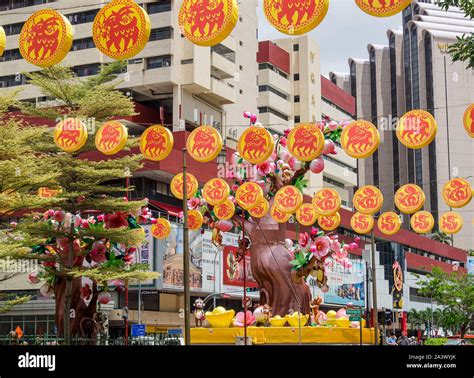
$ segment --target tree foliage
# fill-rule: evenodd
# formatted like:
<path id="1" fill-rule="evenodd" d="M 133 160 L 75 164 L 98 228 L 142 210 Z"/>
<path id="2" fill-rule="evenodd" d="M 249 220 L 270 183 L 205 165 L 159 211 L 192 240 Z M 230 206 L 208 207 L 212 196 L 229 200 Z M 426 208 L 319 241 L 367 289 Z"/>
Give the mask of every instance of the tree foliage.
<path id="1" fill-rule="evenodd" d="M 448 52 L 452 55 L 453 61 L 457 61 L 466 62 L 469 68 L 474 68 L 474 32 L 469 34 L 465 34 L 457 38 L 457 42 L 451 45 L 450 46 Z M 467 19 L 474 19 L 474 2 L 471 0 L 440 0 L 439 4 L 443 9 L 448 10 L 450 7 L 455 6 L 459 7 L 465 14 Z"/>
<path id="2" fill-rule="evenodd" d="M 428 276 L 424 279 L 419 279 L 418 283 L 420 286 L 420 294 L 433 298 L 437 303 L 446 307 L 444 315 L 447 320 L 445 326 L 449 324 L 451 328 L 459 327 L 462 338 L 469 328 L 470 322 L 474 312 L 474 276 L 469 274 L 460 274 L 456 272 L 447 273 L 436 266 Z"/>

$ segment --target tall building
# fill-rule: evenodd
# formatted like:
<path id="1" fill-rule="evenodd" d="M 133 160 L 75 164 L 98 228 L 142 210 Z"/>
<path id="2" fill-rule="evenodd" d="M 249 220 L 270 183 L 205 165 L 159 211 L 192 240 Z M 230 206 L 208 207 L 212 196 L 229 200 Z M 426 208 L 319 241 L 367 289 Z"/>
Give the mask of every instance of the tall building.
<path id="1" fill-rule="evenodd" d="M 349 58 L 349 86 L 343 79 L 345 74 L 331 73 L 333 82 L 356 97 L 357 117 L 370 120 L 378 127 L 382 141 L 379 150 L 371 157 L 361 162 L 359 169 L 360 185 L 371 184 L 378 186 L 384 194 L 385 202 L 383 210 L 393 210 L 393 197 L 398 188 L 407 183 L 415 183 L 424 189 L 426 196 L 425 209 L 431 212 L 437 221 L 442 213 L 450 210 L 442 198 L 442 188 L 447 181 L 455 177 L 464 177 L 471 181 L 474 174 L 474 141 L 466 135 L 463 125 L 463 114 L 468 105 L 474 102 L 474 71 L 461 62 L 453 62 L 446 48 L 461 35 L 474 32 L 474 21 L 467 20 L 459 8 L 454 7 L 447 11 L 442 10 L 430 1 L 414 2 L 403 11 L 403 22 L 401 30 L 387 30 L 387 45 L 368 44 L 368 59 Z M 432 113 L 438 124 L 438 132 L 434 141 L 426 148 L 415 150 L 404 147 L 398 140 L 394 131 L 397 120 L 407 111 L 418 108 L 425 109 Z M 453 237 L 454 245 L 468 250 L 474 246 L 474 236 L 472 220 L 474 215 L 474 203 L 458 210 L 464 219 L 464 227 L 461 232 Z M 409 216 L 404 215 L 404 226 L 409 228 Z"/>
<path id="2" fill-rule="evenodd" d="M 201 124 L 211 124 L 223 133 L 228 146 L 233 148 L 245 126 L 242 111 L 247 110 L 257 114 L 257 26 L 257 0 L 247 0 L 239 4 L 239 20 L 232 34 L 221 43 L 213 47 L 197 47 L 181 35 L 178 23 L 178 14 L 182 0 L 139 1 L 149 15 L 152 29 L 149 42 L 139 54 L 126 62 L 126 67 L 120 74 L 118 88 L 134 100 L 138 115 L 121 120 L 128 127 L 130 135 L 138 136 L 150 125 L 163 122 L 174 132 L 175 146 L 169 158 L 161 164 L 147 164 L 144 170 L 136 174 L 132 180 L 134 188 L 133 198 L 149 198 L 151 209 L 169 218 L 179 227 L 176 217 L 180 204 L 172 195 L 168 183 L 182 168 L 182 149 L 189 131 Z M 19 99 L 43 105 L 49 104 L 50 99 L 28 84 L 23 73 L 39 70 L 21 57 L 18 47 L 18 39 L 24 22 L 34 11 L 49 7 L 57 9 L 69 19 L 74 28 L 74 40 L 72 48 L 62 64 L 71 67 L 79 78 L 97 74 L 102 64 L 113 61 L 96 50 L 92 37 L 92 21 L 105 2 L 97 0 L 71 1 L 39 1 L 9 0 L 0 2 L 0 23 L 7 33 L 7 48 L 0 60 L 0 95 L 20 88 Z M 24 275 L 17 275 L 11 279 L 0 283 L 0 289 L 18 293 L 25 292 L 32 295 L 34 300 L 17 307 L 0 318 L 0 333 L 5 334 L 20 325 L 26 334 L 54 333 L 54 300 L 43 297 L 39 291 L 39 286 L 30 284 Z M 183 322 L 178 313 L 183 306 L 182 288 L 164 287 L 163 280 L 144 285 L 141 298 L 142 320 L 160 330 L 179 327 Z M 108 314 L 110 327 L 120 333 L 123 329 L 122 310 L 124 303 L 123 294 L 114 293 L 113 303 L 102 309 Z M 150 247 L 142 256 L 141 261 L 149 263 L 152 269 L 163 270 L 163 255 L 168 252 L 163 245 L 151 239 Z M 188 165 L 201 184 L 218 175 L 215 162 L 204 165 L 189 160 Z M 138 289 L 130 289 L 130 322 L 138 322 Z M 202 266 L 202 256 L 195 255 L 192 269 L 199 270 Z M 197 289 L 192 294 L 197 296 L 209 294 Z M 230 300 L 222 304 L 230 308 L 234 303 Z M 95 159 L 101 158 L 93 154 L 88 158 Z M 174 250 L 179 256 L 179 247 Z"/>
<path id="3" fill-rule="evenodd" d="M 149 42 L 138 55 L 127 61 L 126 68 L 119 77 L 123 82 L 118 87 L 142 105 L 155 110 L 164 109 L 165 123 L 175 131 L 190 129 L 202 123 L 211 124 L 223 130 L 228 125 L 241 124 L 242 107 L 255 113 L 257 100 L 256 87 L 257 66 L 255 60 L 257 49 L 256 33 L 257 29 L 256 0 L 246 1 L 239 5 L 239 20 L 231 36 L 212 48 L 195 46 L 180 34 L 178 23 L 178 14 L 182 1 L 163 0 L 157 1 L 145 0 L 140 3 L 150 16 L 152 30 Z M 13 88 L 22 90 L 20 94 L 21 99 L 40 103 L 47 100 L 43 95 L 26 83 L 26 77 L 20 73 L 35 71 L 36 67 L 22 59 L 18 46 L 18 38 L 24 22 L 36 10 L 50 7 L 60 10 L 69 20 L 74 28 L 74 40 L 72 50 L 61 64 L 72 67 L 78 78 L 96 74 L 102 64 L 113 61 L 96 50 L 92 37 L 92 21 L 104 2 L 97 0 L 85 0 L 78 3 L 64 0 L 56 1 L 35 1 L 9 0 L 0 4 L 0 23 L 7 33 L 7 48 L 0 60 L 2 67 L 0 78 L 0 93 Z M 136 125 L 136 134 L 144 129 Z M 161 123 L 158 116 L 153 122 Z"/>
<path id="4" fill-rule="evenodd" d="M 320 74 L 320 62 L 319 45 L 308 36 L 303 36 L 259 42 L 259 49 L 257 57 L 259 72 L 258 76 L 259 86 L 258 108 L 261 122 L 274 132 L 281 134 L 289 125 L 301 123 L 316 122 L 326 119 L 339 122 L 352 120 L 355 114 L 355 101 L 353 97 L 338 87 Z M 333 187 L 340 193 L 344 207 L 351 208 L 353 188 L 357 186 L 357 161 L 346 154 L 340 147 L 336 145 L 337 155 L 325 155 L 325 171 L 320 175 L 308 174 L 309 183 L 306 194 L 311 195 L 323 187 Z"/>

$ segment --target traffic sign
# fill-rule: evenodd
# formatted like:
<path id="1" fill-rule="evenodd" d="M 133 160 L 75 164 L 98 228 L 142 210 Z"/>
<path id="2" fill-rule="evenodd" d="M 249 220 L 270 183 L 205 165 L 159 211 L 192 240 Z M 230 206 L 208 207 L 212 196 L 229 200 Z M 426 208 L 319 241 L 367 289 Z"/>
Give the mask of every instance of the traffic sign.
<path id="1" fill-rule="evenodd" d="M 145 324 L 132 324 L 131 329 L 131 333 L 132 337 L 146 336 L 146 328 Z"/>
<path id="2" fill-rule="evenodd" d="M 169 329 L 168 331 L 168 335 L 178 335 L 182 334 L 182 329 Z"/>
<path id="3" fill-rule="evenodd" d="M 346 312 L 346 314 L 351 315 L 359 315 L 361 314 L 361 310 L 359 309 L 347 309 Z"/>
<path id="4" fill-rule="evenodd" d="M 361 317 L 359 316 L 350 316 L 349 319 L 351 321 L 360 321 L 361 319 Z"/>

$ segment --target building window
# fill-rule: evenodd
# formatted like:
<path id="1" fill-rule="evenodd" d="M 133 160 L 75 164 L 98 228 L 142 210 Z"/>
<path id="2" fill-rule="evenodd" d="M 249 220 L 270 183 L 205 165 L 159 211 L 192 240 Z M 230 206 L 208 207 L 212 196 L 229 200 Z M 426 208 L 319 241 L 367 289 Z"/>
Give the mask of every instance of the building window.
<path id="1" fill-rule="evenodd" d="M 239 41 L 239 45 L 242 46 L 244 45 L 243 41 Z"/>
<path id="2" fill-rule="evenodd" d="M 17 75 L 11 75 L 0 77 L 0 88 L 4 88 L 17 86 L 26 84 L 26 80 L 24 76 L 25 75 L 19 74 Z"/>
<path id="3" fill-rule="evenodd" d="M 288 74 L 281 70 L 275 67 L 269 63 L 260 63 L 259 66 L 259 70 L 263 70 L 268 69 L 273 71 L 286 79 L 288 79 Z"/>
<path id="4" fill-rule="evenodd" d="M 239 65 L 239 70 L 242 71 L 243 71 L 243 66 L 241 65 Z"/>
<path id="5" fill-rule="evenodd" d="M 232 50 L 225 46 L 221 44 L 217 44 L 217 45 L 211 47 L 211 52 L 214 52 L 230 61 L 230 62 L 235 63 L 236 61 L 236 56 L 235 51 Z"/>
<path id="6" fill-rule="evenodd" d="M 171 11 L 171 0 L 160 0 L 160 1 L 153 3 L 149 3 L 147 6 L 147 13 L 149 14 L 153 14 Z"/>
<path id="7" fill-rule="evenodd" d="M 342 189 L 345 189 L 345 184 L 341 182 L 328 177 L 324 175 L 323 177 L 323 181 L 329 184 Z"/>
<path id="8" fill-rule="evenodd" d="M 391 105 L 392 119 L 398 118 L 398 108 L 397 89 L 396 56 L 395 35 L 391 32 L 389 40 L 390 62 L 391 88 Z M 400 178 L 399 155 L 399 144 L 398 139 L 392 134 L 393 173 L 394 181 L 394 194 L 399 189 L 400 185 Z"/>
<path id="9" fill-rule="evenodd" d="M 376 66 L 376 58 L 375 49 L 371 47 L 370 52 L 370 75 L 371 81 L 370 85 L 371 95 L 371 105 L 372 121 L 375 126 L 378 127 L 378 120 L 377 97 Z M 373 171 L 373 185 L 379 187 L 379 167 L 378 150 L 372 155 Z"/>
<path id="10" fill-rule="evenodd" d="M 301 120 L 300 116 L 295 116 L 295 123 L 300 123 L 301 121 Z"/>
<path id="11" fill-rule="evenodd" d="M 435 221 L 435 230 L 438 230 L 438 213 L 439 209 L 438 202 L 437 170 L 436 141 L 435 139 L 428 147 L 429 178 L 430 182 L 430 209 Z M 432 41 L 431 36 L 427 33 L 424 40 L 425 56 L 426 87 L 426 95 L 428 111 L 430 111 L 434 116 L 434 99 L 433 76 L 433 64 Z"/>
<path id="12" fill-rule="evenodd" d="M 294 44 L 293 47 L 293 51 L 295 52 L 299 51 L 299 44 Z"/>
<path id="13" fill-rule="evenodd" d="M 260 85 L 259 88 L 259 92 L 265 92 L 267 91 L 273 93 L 282 98 L 286 100 L 288 100 L 288 95 L 278 90 L 271 86 L 267 85 Z"/>
<path id="14" fill-rule="evenodd" d="M 78 77 L 82 77 L 95 75 L 99 73 L 101 65 L 98 63 L 94 64 L 92 64 L 76 66 L 72 68 L 73 71 Z"/>
<path id="15" fill-rule="evenodd" d="M 286 121 L 288 121 L 288 116 L 270 107 L 264 106 L 266 107 L 259 107 L 258 109 L 261 114 L 265 113 L 269 113 L 274 115 Z"/>
<path id="16" fill-rule="evenodd" d="M 342 162 L 327 155 L 322 155 L 323 159 L 341 167 L 342 167 L 346 170 L 352 172 L 357 173 L 358 170 L 357 169 Z"/>
<path id="17" fill-rule="evenodd" d="M 294 101 L 295 103 L 299 103 L 300 101 L 300 97 L 301 96 L 298 95 L 294 96 Z"/>
<path id="18" fill-rule="evenodd" d="M 3 56 L 0 56 L 0 62 L 5 62 L 12 61 L 16 60 L 23 59 L 22 57 L 19 49 L 13 49 L 11 50 L 5 50 Z"/>
<path id="19" fill-rule="evenodd" d="M 242 22 L 243 22 L 243 19 L 240 15 L 239 17 L 239 21 Z"/>
<path id="20" fill-rule="evenodd" d="M 167 26 L 167 27 L 156 28 L 151 30 L 149 41 L 152 41 L 169 39 L 173 38 L 173 34 L 174 30 L 171 26 Z"/>
<path id="21" fill-rule="evenodd" d="M 0 7 L 0 11 L 5 11 L 13 9 L 17 9 L 20 8 L 33 6 L 55 2 L 55 0 L 5 0 L 1 2 Z"/>
<path id="22" fill-rule="evenodd" d="M 191 64 L 193 63 L 193 59 L 184 59 L 186 60 L 181 60 L 181 64 L 184 65 Z"/>
<path id="23" fill-rule="evenodd" d="M 75 51 L 87 49 L 94 48 L 95 46 L 94 42 L 92 37 L 87 37 L 89 38 L 85 38 L 74 40 L 73 42 L 72 49 L 70 50 Z"/>
<path id="24" fill-rule="evenodd" d="M 20 34 L 21 31 L 24 24 L 24 22 L 20 22 L 20 23 L 5 25 L 3 27 L 7 36 Z M 1 9 L 1 5 L 0 7 Z"/>
<path id="25" fill-rule="evenodd" d="M 168 67 L 171 65 L 171 55 L 162 55 L 164 56 L 160 56 L 147 58 L 147 69 L 155 69 L 159 68 Z"/>
<path id="26" fill-rule="evenodd" d="M 299 81 L 300 79 L 300 75 L 298 74 L 294 74 L 294 81 Z"/>
<path id="27" fill-rule="evenodd" d="M 72 25 L 76 25 L 81 24 L 93 22 L 95 17 L 100 9 L 93 9 L 95 10 L 90 10 L 76 13 L 68 14 L 66 16 L 71 23 Z"/>
<path id="28" fill-rule="evenodd" d="M 243 90 L 241 89 L 239 89 L 239 93 L 242 94 L 243 94 Z"/>

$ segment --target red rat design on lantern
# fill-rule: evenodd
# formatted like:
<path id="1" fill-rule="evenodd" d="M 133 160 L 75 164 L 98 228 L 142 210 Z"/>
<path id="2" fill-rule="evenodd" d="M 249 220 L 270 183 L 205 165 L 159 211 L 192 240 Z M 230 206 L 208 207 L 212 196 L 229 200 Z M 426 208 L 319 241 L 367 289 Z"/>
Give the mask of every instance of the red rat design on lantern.
<path id="1" fill-rule="evenodd" d="M 401 134 L 402 139 L 409 141 L 411 143 L 418 143 L 429 137 L 430 133 L 430 127 L 429 123 L 415 116 L 411 116 L 407 118 L 405 123 L 409 126 L 406 128 L 404 128 Z"/>
<path id="2" fill-rule="evenodd" d="M 101 138 L 99 144 L 99 146 L 105 149 L 111 149 L 115 147 L 120 141 L 121 132 L 120 131 L 120 125 L 112 124 L 108 124 L 103 130 Z"/>
<path id="3" fill-rule="evenodd" d="M 258 159 L 267 152 L 267 140 L 264 134 L 264 130 L 258 130 L 256 127 L 252 132 L 247 134 L 244 140 L 245 144 L 243 151 L 243 156 L 249 156 L 253 159 Z"/>
<path id="4" fill-rule="evenodd" d="M 104 19 L 103 28 L 101 35 L 107 42 L 106 43 L 107 48 L 110 52 L 112 45 L 118 53 L 127 50 L 131 42 L 132 45 L 136 43 L 139 35 L 139 30 L 137 25 L 138 21 L 134 11 L 131 5 L 123 6 L 119 11 L 112 11 L 110 15 Z M 123 41 L 123 49 L 121 46 Z"/>
<path id="5" fill-rule="evenodd" d="M 208 128 L 204 128 L 206 129 L 199 130 L 196 134 L 194 138 L 194 144 L 192 148 L 192 153 L 198 156 L 204 157 L 205 156 L 212 152 L 215 147 L 216 143 L 216 138 L 215 138 L 213 130 Z"/>
<path id="6" fill-rule="evenodd" d="M 366 149 L 372 145 L 373 141 L 373 136 L 368 127 L 362 125 L 360 126 L 351 128 L 348 134 L 349 139 L 347 144 L 347 148 L 353 148 L 356 152 L 363 153 Z"/>
<path id="7" fill-rule="evenodd" d="M 192 25 L 191 30 L 191 34 L 195 35 L 198 30 L 201 36 L 213 34 L 215 31 L 220 29 L 225 19 L 224 6 L 224 2 L 212 0 L 198 0 L 190 7 L 187 22 Z M 208 31 L 206 34 L 206 29 L 208 26 Z"/>
<path id="8" fill-rule="evenodd" d="M 149 154 L 152 156 L 158 156 L 163 153 L 166 149 L 166 140 L 164 136 L 157 130 L 152 130 L 147 134 L 146 139 L 145 153 Z"/>
<path id="9" fill-rule="evenodd" d="M 60 25 L 58 17 L 53 17 L 46 19 L 42 19 L 35 24 L 31 29 L 26 39 L 29 45 L 28 50 L 28 56 L 33 52 L 36 59 L 40 60 L 55 53 L 58 47 L 59 35 L 59 27 Z"/>
<path id="10" fill-rule="evenodd" d="M 300 25 L 305 16 L 309 19 L 313 16 L 315 10 L 316 2 L 315 0 L 278 0 L 273 3 L 273 6 L 277 12 L 278 16 L 278 22 L 282 24 L 282 20 L 286 17 L 288 23 L 293 24 L 293 20 L 296 13 L 298 17 L 294 25 Z"/>
<path id="11" fill-rule="evenodd" d="M 71 147 L 78 143 L 78 139 L 80 138 L 81 134 L 81 129 L 65 128 L 59 133 L 57 140 L 63 146 L 67 148 Z"/>

